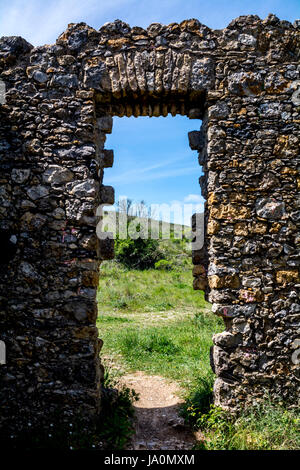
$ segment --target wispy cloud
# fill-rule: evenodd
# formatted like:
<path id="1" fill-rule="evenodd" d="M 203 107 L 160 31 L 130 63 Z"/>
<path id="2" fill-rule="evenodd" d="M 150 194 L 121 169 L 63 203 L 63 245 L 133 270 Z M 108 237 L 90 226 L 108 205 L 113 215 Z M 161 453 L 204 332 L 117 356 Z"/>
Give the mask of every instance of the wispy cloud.
<path id="1" fill-rule="evenodd" d="M 168 169 L 163 171 L 156 172 L 151 170 L 154 168 L 158 168 L 162 166 L 168 166 L 165 164 L 163 165 L 159 165 L 143 169 L 139 169 L 128 172 L 122 173 L 110 178 L 106 176 L 105 183 L 108 184 L 113 184 L 118 183 L 127 184 L 131 184 L 135 182 L 147 181 L 151 181 L 159 179 L 166 179 L 176 177 L 183 175 L 193 174 L 194 173 L 199 174 L 199 168 L 195 167 L 185 167 L 172 169 Z"/>
<path id="2" fill-rule="evenodd" d="M 108 184 L 122 183 L 125 184 L 131 184 L 134 182 L 147 181 L 165 178 L 169 178 L 185 174 L 189 174 L 195 171 L 199 172 L 199 167 L 182 167 L 178 166 L 181 162 L 185 162 L 187 159 L 186 155 L 182 155 L 182 152 L 179 156 L 170 158 L 149 166 L 143 167 L 133 168 L 135 169 L 123 172 L 119 171 L 116 176 L 109 177 L 109 172 L 105 176 L 105 183 Z M 122 159 L 126 153 L 122 148 Z M 165 167 L 165 171 L 156 171 L 161 170 Z M 131 155 L 131 152 L 128 152 L 128 155 Z M 177 167 L 173 167 L 177 164 Z"/>
<path id="3" fill-rule="evenodd" d="M 189 194 L 184 198 L 184 202 L 187 203 L 202 203 L 203 199 L 200 195 L 196 194 Z"/>

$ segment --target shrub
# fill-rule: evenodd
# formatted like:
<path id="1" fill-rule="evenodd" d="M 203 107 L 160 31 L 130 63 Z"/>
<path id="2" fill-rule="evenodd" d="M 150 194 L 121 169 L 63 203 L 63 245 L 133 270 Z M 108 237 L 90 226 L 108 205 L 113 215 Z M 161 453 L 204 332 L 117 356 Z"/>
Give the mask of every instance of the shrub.
<path id="1" fill-rule="evenodd" d="M 170 270 L 174 268 L 174 263 L 173 263 L 170 261 L 163 259 L 155 263 L 155 269 L 160 270 Z"/>
<path id="2" fill-rule="evenodd" d="M 117 239 L 115 246 L 115 254 L 117 261 L 121 262 L 125 267 L 133 269 L 146 269 L 153 268 L 156 262 L 161 258 L 161 254 L 159 248 L 159 241 L 152 239 L 145 239 L 139 238 L 135 240 L 130 238 L 123 240 Z"/>

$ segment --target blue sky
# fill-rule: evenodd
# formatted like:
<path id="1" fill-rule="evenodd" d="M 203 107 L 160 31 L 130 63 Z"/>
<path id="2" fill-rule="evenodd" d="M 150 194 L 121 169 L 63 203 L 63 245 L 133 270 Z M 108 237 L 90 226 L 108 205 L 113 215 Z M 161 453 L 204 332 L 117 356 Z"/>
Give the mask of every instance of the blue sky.
<path id="1" fill-rule="evenodd" d="M 300 0 L 164 0 L 0 0 L 0 35 L 21 35 L 35 46 L 54 42 L 58 35 L 66 29 L 68 23 L 83 21 L 97 29 L 104 23 L 118 18 L 128 23 L 132 26 L 138 25 L 146 28 L 151 22 L 160 22 L 166 24 L 177 22 L 190 18 L 197 18 L 209 27 L 217 29 L 226 27 L 232 19 L 245 14 L 256 14 L 264 19 L 270 12 L 276 14 L 279 18 L 291 21 L 300 17 Z"/>
<path id="2" fill-rule="evenodd" d="M 67 27 L 67 23 L 84 21 L 97 30 L 106 22 L 120 19 L 134 26 L 146 27 L 153 22 L 168 24 L 190 18 L 196 18 L 211 28 L 218 29 L 226 27 L 232 19 L 244 14 L 256 14 L 263 19 L 271 12 L 275 14 L 281 19 L 292 21 L 300 17 L 300 0 L 122 0 L 0 0 L 0 36 L 19 35 L 35 45 L 51 44 Z M 113 185 L 116 189 L 116 196 L 125 195 L 135 200 L 144 200 L 148 203 L 197 202 L 201 201 L 198 180 L 201 170 L 197 162 L 197 154 L 189 149 L 187 135 L 188 130 L 198 130 L 201 122 L 178 116 L 163 118 L 114 118 L 113 134 L 107 138 L 106 148 L 113 148 L 115 152 L 115 163 L 113 169 L 106 170 L 105 183 Z"/>
<path id="3" fill-rule="evenodd" d="M 175 117 L 159 118 L 152 117 L 126 118 L 114 118 L 113 132 L 108 137 L 104 147 L 114 149 L 115 161 L 113 168 L 105 170 L 105 183 L 113 186 L 116 190 L 116 197 L 125 196 L 136 201 L 145 200 L 147 204 L 193 204 L 195 211 L 200 210 L 203 202 L 200 192 L 199 177 L 202 173 L 199 165 L 197 152 L 190 149 L 188 143 L 188 132 L 192 130 L 200 130 L 201 120 L 190 120 L 186 117 L 179 115 Z M 184 223 L 189 223 L 189 208 L 186 207 L 187 212 Z M 182 223 L 178 218 L 175 222 Z"/>

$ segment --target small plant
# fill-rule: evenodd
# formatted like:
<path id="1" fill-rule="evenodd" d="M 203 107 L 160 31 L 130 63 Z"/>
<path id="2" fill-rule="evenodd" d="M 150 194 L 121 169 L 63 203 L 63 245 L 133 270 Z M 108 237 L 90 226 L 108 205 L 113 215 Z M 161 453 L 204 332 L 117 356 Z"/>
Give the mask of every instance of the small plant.
<path id="1" fill-rule="evenodd" d="M 205 438 L 203 442 L 198 446 L 198 449 L 215 450 L 294 450 L 299 449 L 300 443 L 300 418 L 299 411 L 286 410 L 282 405 L 275 404 L 268 401 L 266 401 L 256 406 L 245 409 L 238 418 L 218 407 L 211 406 L 209 412 L 198 416 L 197 423 L 197 427 L 203 431 Z"/>
<path id="2" fill-rule="evenodd" d="M 189 424 L 196 428 L 199 428 L 199 420 L 204 415 L 202 414 L 208 413 L 213 402 L 213 388 L 214 376 L 212 373 L 208 372 L 206 376 L 197 378 L 197 383 L 187 397 L 185 402 L 182 406 L 181 410 L 181 414 Z"/>
<path id="3" fill-rule="evenodd" d="M 138 396 L 134 390 L 120 384 L 117 375 L 112 370 L 107 367 L 104 374 L 104 379 L 102 389 L 102 408 L 97 430 L 98 437 L 104 442 L 104 446 L 106 449 L 117 450 L 122 450 L 134 432 L 133 425 L 134 410 L 133 403 L 138 400 Z"/>
<path id="4" fill-rule="evenodd" d="M 158 270 L 170 270 L 174 268 L 174 263 L 173 263 L 170 261 L 163 259 L 155 263 L 155 269 Z"/>

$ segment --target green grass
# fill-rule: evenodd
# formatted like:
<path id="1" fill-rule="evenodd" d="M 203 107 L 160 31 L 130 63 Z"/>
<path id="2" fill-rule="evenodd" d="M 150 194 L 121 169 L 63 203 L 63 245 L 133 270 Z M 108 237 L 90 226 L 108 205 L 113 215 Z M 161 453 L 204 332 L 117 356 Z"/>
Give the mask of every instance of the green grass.
<path id="1" fill-rule="evenodd" d="M 147 373 L 161 375 L 179 382 L 184 389 L 188 390 L 197 383 L 200 377 L 210 377 L 210 383 L 213 376 L 209 363 L 209 350 L 212 343 L 212 335 L 224 329 L 223 322 L 210 312 L 209 305 L 204 301 L 203 292 L 194 291 L 192 287 L 192 276 L 190 272 L 163 271 L 151 270 L 142 271 L 125 269 L 120 265 L 114 262 L 106 262 L 102 268 L 99 289 L 99 315 L 97 324 L 100 336 L 104 341 L 103 351 L 104 356 L 112 358 L 127 371 L 141 370 Z"/>
<path id="2" fill-rule="evenodd" d="M 192 273 L 179 266 L 180 271 L 170 270 L 128 270 L 115 262 L 107 262 L 102 264 L 98 296 L 99 304 L 99 314 L 97 324 L 100 336 L 104 341 L 102 353 L 111 363 L 118 374 L 139 370 L 171 379 L 181 385 L 185 402 L 182 407 L 182 414 L 191 425 L 203 431 L 204 439 L 196 448 L 202 449 L 231 450 L 235 449 L 248 450 L 262 450 L 299 449 L 300 444 L 299 429 L 299 412 L 286 410 L 281 406 L 270 403 L 264 403 L 258 407 L 246 410 L 238 419 L 234 419 L 230 414 L 212 406 L 212 389 L 214 378 L 209 362 L 209 351 L 212 344 L 212 335 L 225 329 L 223 321 L 211 313 L 209 305 L 205 301 L 202 292 L 192 290 Z M 131 431 L 124 416 L 124 427 L 121 431 L 120 441 Z M 124 399 L 127 406 L 130 401 L 129 392 L 125 391 Z M 173 262 L 176 255 L 176 249 L 171 257 Z M 113 419 L 111 429 L 117 428 Z"/>
<path id="3" fill-rule="evenodd" d="M 196 324 L 193 318 L 187 318 L 186 320 L 178 321 L 174 321 L 161 326 L 151 327 L 128 328 L 124 334 L 118 333 L 115 339 L 115 345 L 124 360 L 126 365 L 132 370 L 144 370 L 145 372 L 162 375 L 178 382 L 187 390 L 196 383 L 199 376 L 204 377 L 212 374 L 209 363 L 209 350 L 212 342 L 211 339 L 213 334 L 221 330 L 222 326 L 214 318 L 210 318 L 210 323 L 209 327 L 203 330 Z M 207 316 L 211 316 L 211 314 L 201 314 Z"/>
<path id="4" fill-rule="evenodd" d="M 192 289 L 192 284 L 193 280 L 191 270 L 187 271 L 170 271 L 150 269 L 142 271 L 138 270 L 128 270 L 121 265 L 115 262 L 106 262 L 101 265 L 98 296 L 99 314 L 102 315 L 109 312 L 127 313 L 132 312 L 148 312 L 165 311 L 174 309 L 179 310 L 181 309 L 197 311 L 207 307 L 203 293 Z"/>
<path id="5" fill-rule="evenodd" d="M 236 420 L 223 410 L 212 406 L 208 414 L 199 415 L 198 422 L 198 426 L 203 432 L 205 437 L 202 443 L 198 445 L 198 449 L 215 450 L 299 450 L 300 446 L 300 415 L 299 410 L 287 410 L 281 405 L 266 401 L 245 411 Z"/>

